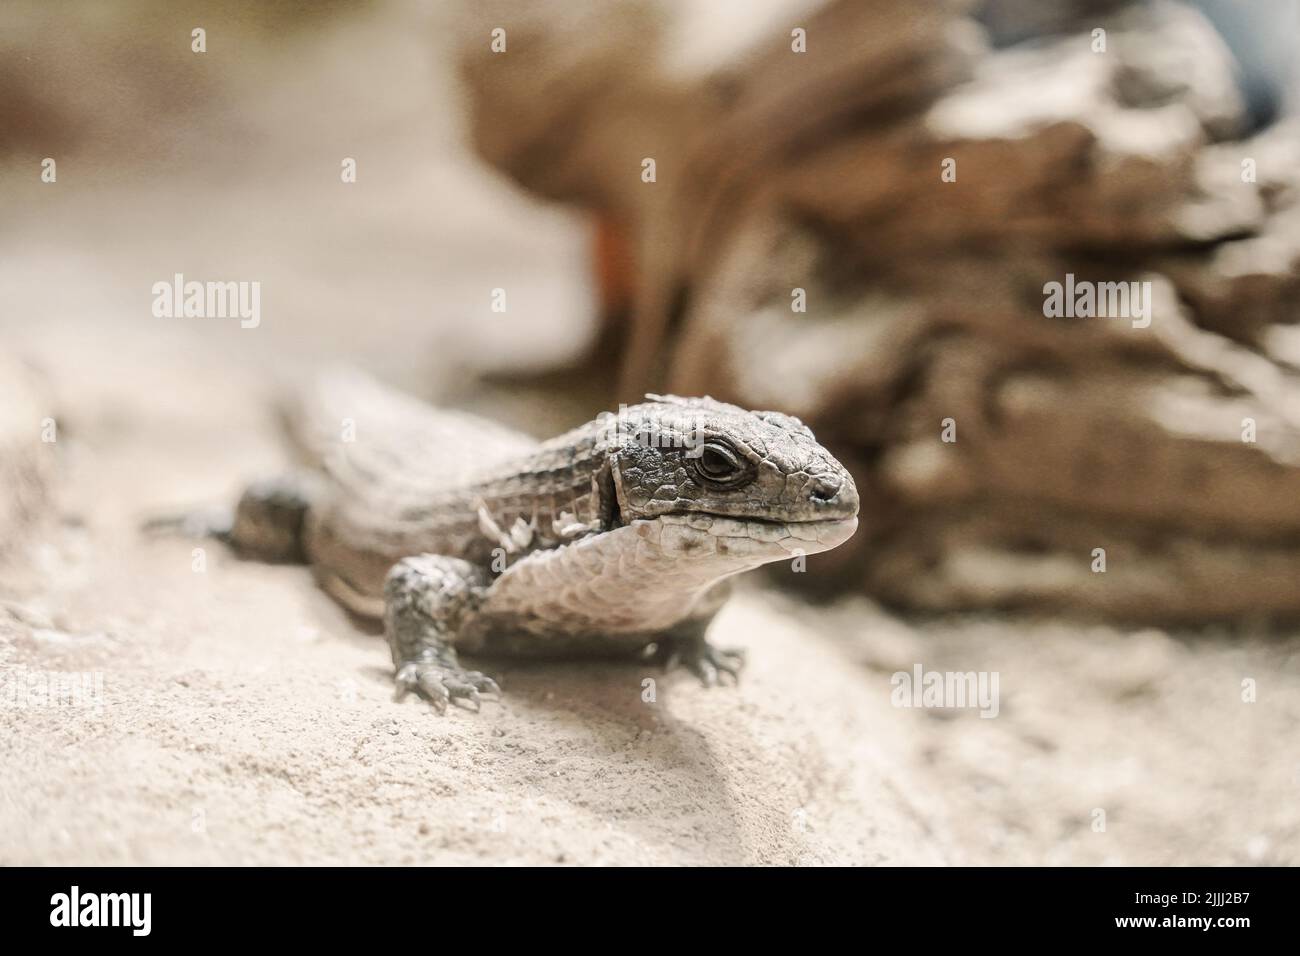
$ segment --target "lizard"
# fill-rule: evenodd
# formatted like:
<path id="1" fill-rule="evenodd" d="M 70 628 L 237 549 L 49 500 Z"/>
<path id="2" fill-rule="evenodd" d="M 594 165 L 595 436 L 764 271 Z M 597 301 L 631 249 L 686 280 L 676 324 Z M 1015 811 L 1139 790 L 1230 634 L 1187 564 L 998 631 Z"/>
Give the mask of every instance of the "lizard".
<path id="1" fill-rule="evenodd" d="M 246 556 L 275 561 L 306 561 L 327 593 L 357 615 L 381 620 L 391 653 L 398 698 L 414 691 L 443 714 L 450 703 L 478 709 L 484 695 L 501 696 L 496 680 L 461 665 L 458 653 L 528 657 L 646 657 L 683 664 L 707 686 L 737 680 L 745 655 L 709 644 L 704 632 L 727 596 L 730 577 L 764 564 L 828 550 L 846 541 L 857 528 L 858 494 L 852 477 L 799 420 L 779 412 L 748 410 L 713 399 L 654 395 L 543 442 L 468 413 L 439 409 L 352 370 L 321 374 L 284 409 L 288 431 L 308 467 L 247 486 L 234 508 L 207 518 L 203 528 Z"/>

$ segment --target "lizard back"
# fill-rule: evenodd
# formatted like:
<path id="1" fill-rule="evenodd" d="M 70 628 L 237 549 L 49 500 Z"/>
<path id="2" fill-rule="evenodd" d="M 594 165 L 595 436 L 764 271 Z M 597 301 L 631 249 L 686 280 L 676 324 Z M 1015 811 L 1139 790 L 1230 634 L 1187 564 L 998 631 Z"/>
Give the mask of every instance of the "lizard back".
<path id="1" fill-rule="evenodd" d="M 583 427 L 544 443 L 469 413 L 438 409 L 350 370 L 319 375 L 285 407 L 285 419 L 292 441 L 305 461 L 323 475 L 321 494 L 308 515 L 305 540 L 308 557 L 325 587 L 354 612 L 373 617 L 382 612 L 382 581 L 388 569 L 401 558 L 429 551 L 486 565 L 498 556 L 506 561 L 601 530 L 606 504 L 598 486 L 604 457 L 597 428 Z"/>

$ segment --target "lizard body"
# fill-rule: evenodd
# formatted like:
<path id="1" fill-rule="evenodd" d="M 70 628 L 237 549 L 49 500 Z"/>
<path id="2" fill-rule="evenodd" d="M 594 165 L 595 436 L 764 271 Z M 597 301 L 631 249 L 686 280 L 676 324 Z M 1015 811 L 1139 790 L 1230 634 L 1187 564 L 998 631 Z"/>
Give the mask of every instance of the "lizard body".
<path id="1" fill-rule="evenodd" d="M 289 430 L 315 477 L 252 485 L 237 506 L 228 538 L 244 552 L 271 558 L 304 557 L 329 593 L 358 614 L 383 618 L 400 689 L 417 691 L 439 707 L 496 688 L 490 678 L 461 668 L 455 650 L 522 656 L 634 656 L 652 646 L 672 651 L 708 684 L 739 669 L 739 654 L 713 649 L 703 631 L 725 597 L 725 579 L 756 566 L 836 547 L 856 530 L 858 499 L 852 478 L 799 421 L 776 412 L 753 412 L 706 398 L 652 397 L 542 443 L 470 415 L 435 409 L 354 373 L 325 376 L 288 410 Z"/>

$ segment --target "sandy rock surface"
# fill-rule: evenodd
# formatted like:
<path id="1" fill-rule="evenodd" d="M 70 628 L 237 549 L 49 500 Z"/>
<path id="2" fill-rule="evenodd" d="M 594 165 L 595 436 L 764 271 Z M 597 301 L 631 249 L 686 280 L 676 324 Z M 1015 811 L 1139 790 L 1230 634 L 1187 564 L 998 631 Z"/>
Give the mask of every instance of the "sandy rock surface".
<path id="1" fill-rule="evenodd" d="M 273 467 L 281 454 L 246 373 L 213 360 L 97 380 L 92 373 L 103 343 L 72 344 L 52 334 L 67 429 L 58 510 L 0 577 L 0 863 L 594 863 L 623 864 L 1296 863 L 1300 639 L 1242 639 L 995 619 L 921 623 L 895 619 L 860 598 L 816 609 L 756 585 L 744 588 L 715 624 L 716 641 L 748 647 L 751 662 L 741 688 L 704 691 L 690 677 L 631 666 L 483 663 L 507 688 L 503 703 L 439 718 L 418 701 L 393 702 L 383 637 L 363 630 L 314 587 L 305 569 L 250 564 L 206 543 L 206 571 L 194 571 L 193 541 L 142 539 L 134 522 L 185 493 L 200 501 L 222 500 L 243 474 Z M 890 677 L 919 663 L 927 670 L 998 671 L 999 715 L 894 707 Z M 85 696 L 55 703 L 40 694 L 85 679 Z M 144 380 L 171 397 L 165 408 L 138 387 Z M 1257 702 L 1241 701 L 1244 678 L 1256 680 Z M 654 703 L 642 699 L 645 678 L 656 680 Z M 1105 810 L 1105 832 L 1094 831 L 1097 809 Z"/>

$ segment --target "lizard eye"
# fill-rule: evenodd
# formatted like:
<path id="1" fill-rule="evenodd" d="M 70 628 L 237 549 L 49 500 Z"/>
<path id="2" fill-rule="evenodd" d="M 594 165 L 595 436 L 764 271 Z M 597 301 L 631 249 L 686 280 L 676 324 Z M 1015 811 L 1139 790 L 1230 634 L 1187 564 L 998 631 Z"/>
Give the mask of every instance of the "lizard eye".
<path id="1" fill-rule="evenodd" d="M 740 459 L 733 450 L 718 442 L 709 442 L 703 446 L 701 453 L 696 460 L 696 467 L 702 479 L 713 484 L 731 484 L 744 476 L 745 470 Z"/>

